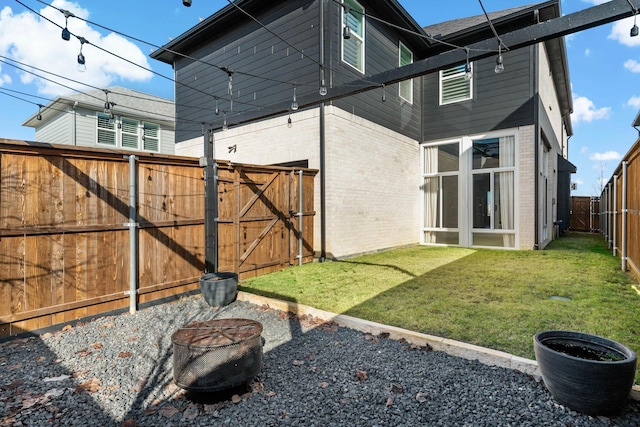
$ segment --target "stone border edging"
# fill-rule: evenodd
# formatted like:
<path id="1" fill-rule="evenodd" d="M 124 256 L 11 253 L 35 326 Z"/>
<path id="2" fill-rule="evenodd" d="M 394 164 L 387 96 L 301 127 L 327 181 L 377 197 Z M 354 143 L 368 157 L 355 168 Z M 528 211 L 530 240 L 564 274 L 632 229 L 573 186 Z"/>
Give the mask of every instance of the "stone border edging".
<path id="1" fill-rule="evenodd" d="M 397 327 L 382 324 L 365 320 L 350 316 L 329 312 L 294 302 L 284 301 L 240 291 L 236 299 L 260 306 L 265 305 L 278 310 L 295 313 L 297 315 L 309 315 L 322 320 L 334 322 L 340 326 L 379 336 L 382 333 L 388 333 L 390 338 L 398 340 L 403 338 L 409 343 L 417 345 L 430 345 L 434 350 L 444 352 L 448 354 L 470 360 L 477 360 L 483 364 L 516 370 L 534 376 L 540 377 L 540 372 L 536 361 L 507 353 L 454 340 L 416 332 Z M 640 385 L 633 385 L 629 398 L 640 401 Z"/>

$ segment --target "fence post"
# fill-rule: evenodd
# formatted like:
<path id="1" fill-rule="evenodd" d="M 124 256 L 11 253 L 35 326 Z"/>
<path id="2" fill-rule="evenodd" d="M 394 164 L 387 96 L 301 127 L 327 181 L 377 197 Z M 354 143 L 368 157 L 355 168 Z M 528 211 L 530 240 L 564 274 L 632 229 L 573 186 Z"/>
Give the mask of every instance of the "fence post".
<path id="1" fill-rule="evenodd" d="M 627 168 L 628 162 L 623 160 L 622 165 L 622 228 L 621 232 L 622 236 L 621 251 L 621 266 L 623 272 L 627 270 L 627 203 Z"/>
<path id="2" fill-rule="evenodd" d="M 138 291 L 137 287 L 138 271 L 137 236 L 137 190 L 136 155 L 124 156 L 129 159 L 129 172 L 130 176 L 129 191 L 129 222 L 123 225 L 129 227 L 129 260 L 130 258 L 129 267 L 129 291 L 128 291 L 130 303 L 130 314 L 136 313 L 137 307 L 137 295 Z"/>
<path id="3" fill-rule="evenodd" d="M 617 179 L 617 175 L 613 175 L 613 194 L 612 227 L 612 252 L 614 256 L 617 256 L 617 246 L 618 242 L 617 235 L 617 219 L 618 211 L 617 202 L 618 204 L 617 195 L 617 186 L 618 188 Z"/>

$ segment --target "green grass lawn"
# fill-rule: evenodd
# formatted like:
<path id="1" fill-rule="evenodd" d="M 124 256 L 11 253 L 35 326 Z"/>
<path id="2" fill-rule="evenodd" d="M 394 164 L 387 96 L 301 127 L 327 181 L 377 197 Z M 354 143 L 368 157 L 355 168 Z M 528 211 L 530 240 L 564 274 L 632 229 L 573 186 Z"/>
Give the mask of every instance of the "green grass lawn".
<path id="1" fill-rule="evenodd" d="M 601 335 L 625 344 L 638 353 L 640 349 L 640 295 L 634 286 L 637 282 L 632 275 L 621 272 L 619 259 L 610 254 L 601 235 L 567 234 L 542 251 L 516 251 L 417 246 L 399 249 L 332 262 L 307 264 L 241 282 L 241 290 L 257 294 L 301 303 L 321 309 L 500 350 L 523 357 L 534 359 L 532 337 L 536 332 L 549 329 L 566 329 Z"/>

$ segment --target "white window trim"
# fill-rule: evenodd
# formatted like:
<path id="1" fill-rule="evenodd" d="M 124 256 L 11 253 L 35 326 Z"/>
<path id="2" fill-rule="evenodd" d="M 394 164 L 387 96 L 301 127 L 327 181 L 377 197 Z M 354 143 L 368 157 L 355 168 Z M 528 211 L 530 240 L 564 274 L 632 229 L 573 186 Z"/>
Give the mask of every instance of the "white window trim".
<path id="1" fill-rule="evenodd" d="M 439 105 L 447 105 L 467 101 L 473 99 L 474 85 L 475 76 L 474 69 L 474 63 L 470 61 L 469 65 L 471 69 L 471 79 L 469 79 L 469 97 L 443 102 L 443 80 L 448 80 L 457 77 L 462 74 L 464 74 L 464 72 L 457 73 L 456 75 L 450 76 L 443 78 L 443 72 L 447 70 L 441 70 L 438 74 L 439 78 L 438 82 L 439 96 Z"/>
<path id="2" fill-rule="evenodd" d="M 462 143 L 461 139 L 452 139 L 450 140 L 434 141 L 420 144 L 420 168 L 421 174 L 420 183 L 421 189 L 424 184 L 424 179 L 428 177 L 437 177 L 441 181 L 443 176 L 457 176 L 459 189 L 461 184 L 463 178 L 462 170 L 445 172 L 433 172 L 429 173 L 425 172 L 425 162 L 424 149 L 441 145 L 458 144 L 460 152 L 459 152 L 461 167 L 464 162 L 462 160 Z M 458 245 L 452 245 L 440 243 L 425 243 L 425 232 L 433 231 L 436 232 L 458 232 L 460 236 L 460 227 L 462 218 L 462 209 L 458 210 L 458 228 L 434 227 L 424 227 L 425 209 L 424 198 L 425 194 L 423 188 L 421 192 L 420 215 L 420 241 L 422 245 L 437 246 L 460 246 L 460 239 Z M 440 212 L 440 218 L 442 222 L 442 205 L 440 204 L 438 208 Z M 440 185 L 439 191 L 442 198 L 442 189 Z M 459 198 L 458 203 L 460 203 L 460 189 L 459 192 Z"/>
<path id="3" fill-rule="evenodd" d="M 469 153 L 466 160 L 468 169 L 467 183 L 469 195 L 473 192 L 473 175 L 476 173 L 502 171 L 512 170 L 514 173 L 514 228 L 511 230 L 489 229 L 479 229 L 473 228 L 473 209 L 468 209 L 466 221 L 469 227 L 469 243 L 473 242 L 473 234 L 476 233 L 480 234 L 484 233 L 489 234 L 511 234 L 515 235 L 513 248 L 499 247 L 491 247 L 476 245 L 469 245 L 469 247 L 476 248 L 485 248 L 507 250 L 514 250 L 520 248 L 520 202 L 520 185 L 519 181 L 520 161 L 520 151 L 519 130 L 516 128 L 513 128 L 492 132 L 474 135 L 463 138 L 463 145 L 465 150 Z M 472 149 L 474 140 L 478 140 L 505 137 L 506 136 L 514 136 L 514 166 L 501 168 L 472 169 Z"/>
<path id="4" fill-rule="evenodd" d="M 100 112 L 96 112 L 95 115 L 96 122 L 95 125 L 95 134 L 96 140 L 95 138 L 96 145 L 101 146 L 114 148 L 115 147 L 119 147 L 118 129 L 117 124 L 115 117 L 114 118 L 114 130 L 106 129 L 102 129 L 102 130 L 114 133 L 114 140 L 115 144 L 113 145 L 105 143 L 101 143 L 99 140 L 99 132 L 101 128 L 98 127 L 100 116 L 108 116 L 107 114 Z"/>
<path id="5" fill-rule="evenodd" d="M 123 149 L 126 150 L 159 153 L 161 152 L 162 143 L 161 139 L 162 135 L 162 127 L 160 124 L 128 117 L 124 118 L 137 122 L 138 133 L 137 134 L 138 141 L 137 148 L 125 147 L 122 146 L 122 116 L 114 115 L 114 128 L 112 132 L 115 134 L 115 145 L 107 144 L 99 142 L 98 133 L 99 129 L 98 124 L 98 120 L 101 115 L 106 117 L 106 114 L 96 110 L 95 115 L 96 122 L 95 127 L 95 142 L 97 146 Z M 157 150 L 150 150 L 145 148 L 144 139 L 144 123 L 158 127 Z M 104 130 L 111 131 L 106 129 Z"/>
<path id="6" fill-rule="evenodd" d="M 413 79 L 409 79 L 408 81 L 403 81 L 398 84 L 398 90 L 400 99 L 404 100 L 410 104 L 413 104 L 413 100 L 414 84 Z M 398 57 L 398 63 L 401 68 L 402 64 L 402 50 L 403 48 L 411 54 L 411 59 L 410 63 L 414 63 L 414 55 L 412 51 L 405 45 L 399 40 Z M 402 96 L 402 84 L 407 82 L 410 86 L 410 92 L 409 100 Z"/>
<path id="7" fill-rule="evenodd" d="M 345 60 L 344 53 L 344 39 L 342 36 L 342 32 L 344 28 L 345 22 L 345 12 L 344 7 L 341 7 L 341 16 L 340 31 L 339 35 L 341 42 L 341 61 L 360 73 L 365 75 L 366 59 L 365 53 L 366 51 L 366 21 L 363 14 L 362 21 L 362 37 L 361 37 L 353 32 L 351 32 L 351 37 L 355 37 L 359 39 L 362 43 L 361 60 L 362 65 L 362 69 L 360 69 L 354 65 Z M 361 8 L 363 13 L 365 13 L 365 8 L 356 0 L 350 0 L 357 4 Z M 344 0 L 341 0 L 341 4 L 344 4 Z"/>

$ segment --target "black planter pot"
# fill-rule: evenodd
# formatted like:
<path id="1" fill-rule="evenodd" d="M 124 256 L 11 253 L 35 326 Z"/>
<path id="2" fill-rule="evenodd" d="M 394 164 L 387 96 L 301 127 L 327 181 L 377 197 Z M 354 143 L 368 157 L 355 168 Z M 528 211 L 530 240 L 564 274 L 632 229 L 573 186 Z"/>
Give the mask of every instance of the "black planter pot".
<path id="1" fill-rule="evenodd" d="M 208 273 L 202 276 L 199 281 L 200 285 L 201 293 L 208 304 L 213 307 L 220 307 L 228 305 L 236 299 L 237 295 L 238 275 L 232 272 L 218 272 L 214 273 Z"/>
<path id="2" fill-rule="evenodd" d="M 636 354 L 629 348 L 615 341 L 595 335 L 569 331 L 545 331 L 534 335 L 534 351 L 545 385 L 557 402 L 570 408 L 591 415 L 609 415 L 619 412 L 626 403 L 635 378 Z"/>

